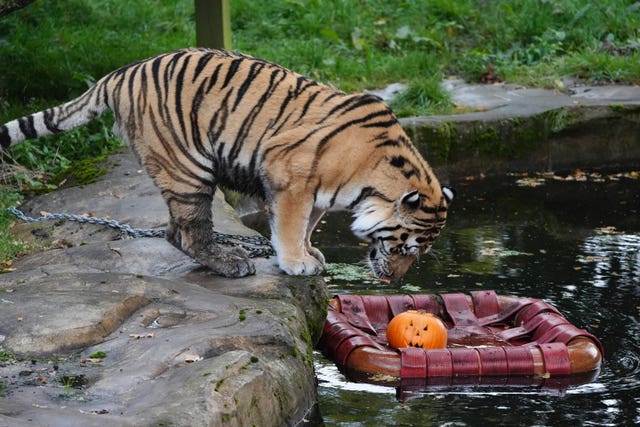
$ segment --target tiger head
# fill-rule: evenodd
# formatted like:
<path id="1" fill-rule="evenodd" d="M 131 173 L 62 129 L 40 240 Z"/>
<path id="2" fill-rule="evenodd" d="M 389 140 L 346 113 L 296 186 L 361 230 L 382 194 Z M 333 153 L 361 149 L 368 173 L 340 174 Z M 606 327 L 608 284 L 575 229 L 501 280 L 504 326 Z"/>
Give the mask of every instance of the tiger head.
<path id="1" fill-rule="evenodd" d="M 437 194 L 427 195 L 415 190 L 406 192 L 397 200 L 389 200 L 382 197 L 369 197 L 354 213 L 355 219 L 351 227 L 354 234 L 372 245 L 367 262 L 374 274 L 381 279 L 394 279 L 402 277 L 417 258 L 428 251 L 444 226 L 446 220 L 447 206 L 453 199 L 455 191 L 448 187 L 443 186 Z"/>

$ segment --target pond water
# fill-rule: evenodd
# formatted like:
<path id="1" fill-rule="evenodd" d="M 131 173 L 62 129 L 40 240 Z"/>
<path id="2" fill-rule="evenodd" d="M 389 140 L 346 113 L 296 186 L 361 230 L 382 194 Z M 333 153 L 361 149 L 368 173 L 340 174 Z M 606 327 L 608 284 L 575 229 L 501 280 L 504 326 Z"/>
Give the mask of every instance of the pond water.
<path id="1" fill-rule="evenodd" d="M 510 176 L 454 182 L 458 195 L 450 210 L 449 222 L 429 255 L 423 256 L 401 282 L 389 285 L 360 278 L 329 281 L 330 293 L 388 294 L 465 292 L 492 288 L 500 294 L 541 298 L 554 305 L 575 325 L 591 332 L 601 340 L 605 349 L 605 360 L 598 376 L 584 379 L 579 384 L 554 387 L 536 386 L 494 386 L 486 385 L 428 388 L 408 392 L 389 387 L 347 381 L 320 353 L 315 354 L 320 408 L 326 426 L 473 426 L 487 423 L 494 425 L 546 426 L 584 425 L 615 426 L 640 425 L 640 180 L 633 174 L 629 177 L 600 175 L 537 179 Z M 330 263 L 357 263 L 365 257 L 367 249 L 360 246 L 348 229 L 350 218 L 343 214 L 334 214 L 325 219 L 316 233 L 316 243 Z"/>

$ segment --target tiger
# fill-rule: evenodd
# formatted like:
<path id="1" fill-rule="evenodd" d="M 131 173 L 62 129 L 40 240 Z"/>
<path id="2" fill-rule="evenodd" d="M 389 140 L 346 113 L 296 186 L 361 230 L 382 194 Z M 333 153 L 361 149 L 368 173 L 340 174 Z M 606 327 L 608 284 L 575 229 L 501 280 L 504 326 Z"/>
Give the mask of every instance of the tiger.
<path id="1" fill-rule="evenodd" d="M 444 226 L 454 190 L 441 184 L 406 134 L 388 105 L 381 98 L 365 92 L 349 94 L 270 62 L 237 52 L 189 47 L 123 66 L 105 76 L 80 96 L 66 103 L 10 121 L 0 128 L 0 144 L 4 150 L 21 141 L 62 132 L 84 125 L 108 109 L 114 112 L 114 134 L 129 144 L 160 191 L 169 211 L 166 240 L 218 276 L 237 277 L 255 274 L 255 265 L 242 248 L 224 246 L 214 242 L 212 198 L 218 186 L 261 198 L 266 202 L 273 247 L 279 269 L 290 275 L 319 275 L 324 269 L 325 257 L 311 242 L 312 233 L 325 212 L 342 210 L 353 213 L 352 233 L 371 247 L 366 262 L 375 276 L 384 280 L 401 278 L 418 257 L 428 251 Z"/>

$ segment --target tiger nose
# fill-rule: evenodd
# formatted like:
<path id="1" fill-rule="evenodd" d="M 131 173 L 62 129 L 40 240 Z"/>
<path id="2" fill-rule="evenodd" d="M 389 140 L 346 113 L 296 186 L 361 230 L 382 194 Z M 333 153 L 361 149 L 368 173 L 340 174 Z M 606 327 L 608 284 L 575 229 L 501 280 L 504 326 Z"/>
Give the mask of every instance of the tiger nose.
<path id="1" fill-rule="evenodd" d="M 394 265 L 392 277 L 396 279 L 403 277 L 406 273 L 417 257 L 413 256 L 398 256 L 393 264 Z"/>

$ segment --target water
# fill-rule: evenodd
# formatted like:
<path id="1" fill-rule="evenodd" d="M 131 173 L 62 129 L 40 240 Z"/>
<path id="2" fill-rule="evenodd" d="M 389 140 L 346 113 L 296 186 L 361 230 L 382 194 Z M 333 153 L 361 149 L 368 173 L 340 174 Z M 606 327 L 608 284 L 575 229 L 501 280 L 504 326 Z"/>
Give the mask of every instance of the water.
<path id="1" fill-rule="evenodd" d="M 330 293 L 438 293 L 493 289 L 502 294 L 541 298 L 553 304 L 575 325 L 588 330 L 601 339 L 605 349 L 605 360 L 598 376 L 579 380 L 579 384 L 557 387 L 466 386 L 415 390 L 409 394 L 391 387 L 351 382 L 345 379 L 332 364 L 318 353 L 316 359 L 320 408 L 326 426 L 469 426 L 484 425 L 556 426 L 575 425 L 621 426 L 640 425 L 640 179 L 591 177 L 584 181 L 547 179 L 541 187 L 519 186 L 515 182 L 532 186 L 534 181 L 511 176 L 454 183 L 459 194 L 451 208 L 448 225 L 434 247 L 432 255 L 423 256 L 402 282 L 390 285 L 364 280 L 330 281 Z M 316 233 L 316 243 L 330 262 L 358 263 L 368 251 L 359 245 L 348 229 L 349 216 L 332 214 Z"/>

